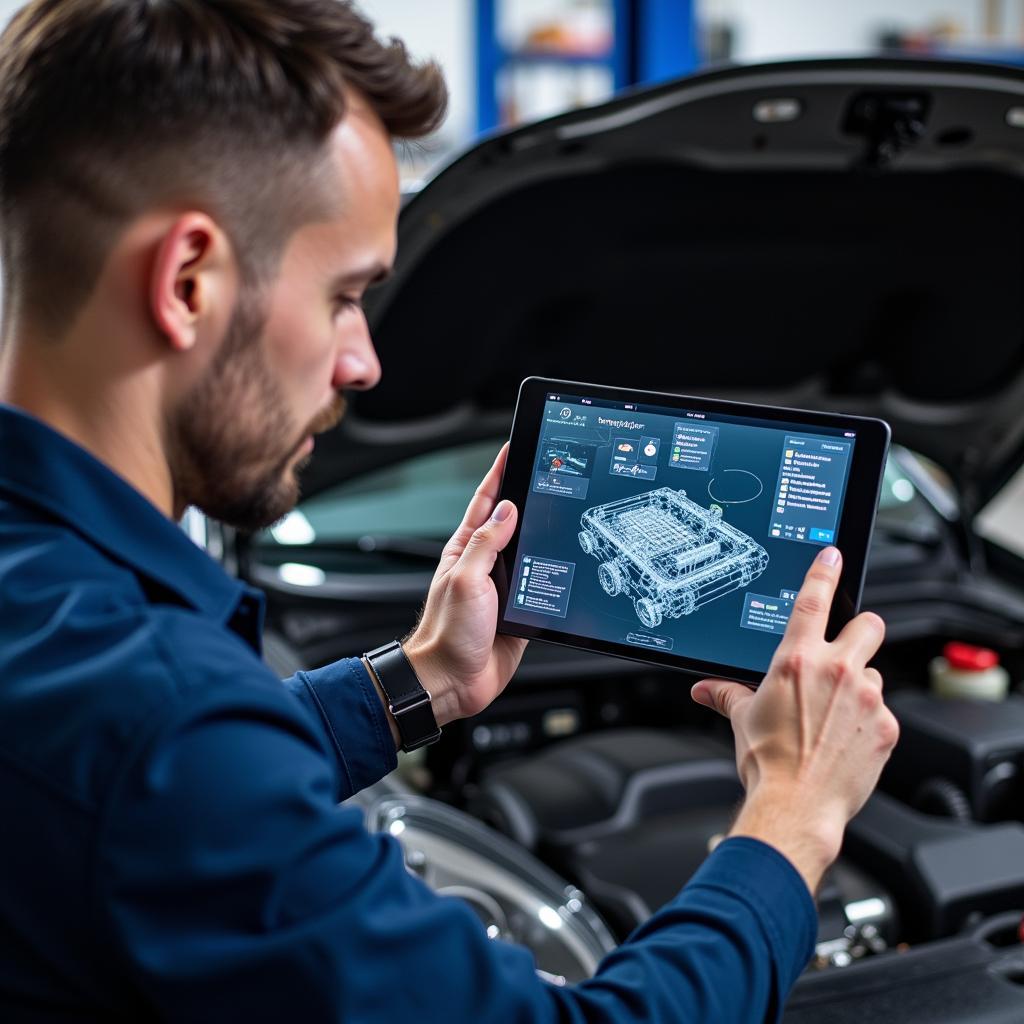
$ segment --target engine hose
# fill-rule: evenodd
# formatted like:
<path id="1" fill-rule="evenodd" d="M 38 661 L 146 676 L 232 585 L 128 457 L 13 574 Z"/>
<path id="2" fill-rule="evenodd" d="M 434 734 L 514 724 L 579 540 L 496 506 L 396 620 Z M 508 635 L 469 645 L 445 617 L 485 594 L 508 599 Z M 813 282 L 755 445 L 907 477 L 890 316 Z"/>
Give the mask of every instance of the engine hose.
<path id="1" fill-rule="evenodd" d="M 924 813 L 943 816 L 965 823 L 972 820 L 973 814 L 969 799 L 961 788 L 947 779 L 940 777 L 933 777 L 923 782 L 916 792 L 913 803 L 916 808 Z"/>

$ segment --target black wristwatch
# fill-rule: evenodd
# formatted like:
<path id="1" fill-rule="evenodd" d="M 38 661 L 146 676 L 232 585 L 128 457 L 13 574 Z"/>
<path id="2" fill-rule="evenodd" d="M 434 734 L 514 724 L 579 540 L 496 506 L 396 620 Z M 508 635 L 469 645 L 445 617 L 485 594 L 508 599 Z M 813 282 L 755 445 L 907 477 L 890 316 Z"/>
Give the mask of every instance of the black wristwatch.
<path id="1" fill-rule="evenodd" d="M 437 741 L 442 736 L 431 706 L 431 696 L 422 686 L 399 641 L 395 640 L 364 655 L 380 685 L 388 702 L 388 709 L 397 725 L 403 751 L 411 751 Z"/>

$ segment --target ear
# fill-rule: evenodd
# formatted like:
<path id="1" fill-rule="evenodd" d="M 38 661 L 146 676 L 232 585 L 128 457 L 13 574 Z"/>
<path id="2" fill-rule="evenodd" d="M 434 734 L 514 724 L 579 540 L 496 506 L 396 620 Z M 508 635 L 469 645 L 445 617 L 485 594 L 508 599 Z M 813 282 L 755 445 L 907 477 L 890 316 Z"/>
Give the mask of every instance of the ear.
<path id="1" fill-rule="evenodd" d="M 193 348 L 206 326 L 220 319 L 219 314 L 232 307 L 234 290 L 233 255 L 227 236 L 208 215 L 198 212 L 189 212 L 178 217 L 161 237 L 150 275 L 150 310 L 157 328 L 175 351 L 186 351 Z"/>

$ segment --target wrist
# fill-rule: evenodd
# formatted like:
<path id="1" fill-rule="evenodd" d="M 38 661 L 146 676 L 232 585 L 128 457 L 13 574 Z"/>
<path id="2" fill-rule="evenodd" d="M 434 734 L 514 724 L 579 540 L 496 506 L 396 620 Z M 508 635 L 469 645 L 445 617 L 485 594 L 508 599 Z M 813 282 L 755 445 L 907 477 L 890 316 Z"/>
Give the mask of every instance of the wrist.
<path id="1" fill-rule="evenodd" d="M 364 655 L 360 660 L 370 679 L 373 684 L 383 708 L 396 750 L 401 750 L 401 737 L 395 720 L 388 710 L 389 702 L 377 676 L 367 659 Z"/>
<path id="2" fill-rule="evenodd" d="M 456 686 L 447 673 L 437 644 L 415 632 L 402 641 L 403 650 L 424 689 L 430 694 L 432 708 L 438 725 L 442 727 L 463 716 L 459 712 Z"/>
<path id="3" fill-rule="evenodd" d="M 810 892 L 815 893 L 827 868 L 838 856 L 845 824 L 845 817 L 830 812 L 817 794 L 805 792 L 797 785 L 774 785 L 761 784 L 751 791 L 744 803 L 730 831 L 729 836 L 747 836 L 765 842 L 786 857 L 804 880 Z"/>
<path id="4" fill-rule="evenodd" d="M 442 730 L 437 720 L 432 696 L 423 684 L 401 641 L 395 640 L 366 653 L 363 657 L 363 663 L 375 685 L 378 697 L 384 706 L 389 727 L 397 748 L 404 751 L 412 751 L 435 742 L 440 738 Z"/>

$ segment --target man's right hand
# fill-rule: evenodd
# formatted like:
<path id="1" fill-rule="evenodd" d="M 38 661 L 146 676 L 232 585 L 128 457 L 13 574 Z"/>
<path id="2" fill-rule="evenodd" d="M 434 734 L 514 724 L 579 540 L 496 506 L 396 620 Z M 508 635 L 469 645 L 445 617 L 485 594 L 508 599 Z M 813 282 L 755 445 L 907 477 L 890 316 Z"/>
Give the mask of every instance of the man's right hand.
<path id="1" fill-rule="evenodd" d="M 736 737 L 737 766 L 748 797 L 729 835 L 748 835 L 773 845 L 792 862 L 814 892 L 826 868 L 838 854 L 845 825 L 867 800 L 899 735 L 897 722 L 882 700 L 882 676 L 866 665 L 882 643 L 885 623 L 874 613 L 861 613 L 831 642 L 825 641 L 825 630 L 841 567 L 839 549 L 826 547 L 815 559 L 794 604 L 789 624 L 760 688 L 755 692 L 741 684 L 724 680 L 702 680 L 692 689 L 692 698 L 729 718 Z"/>

